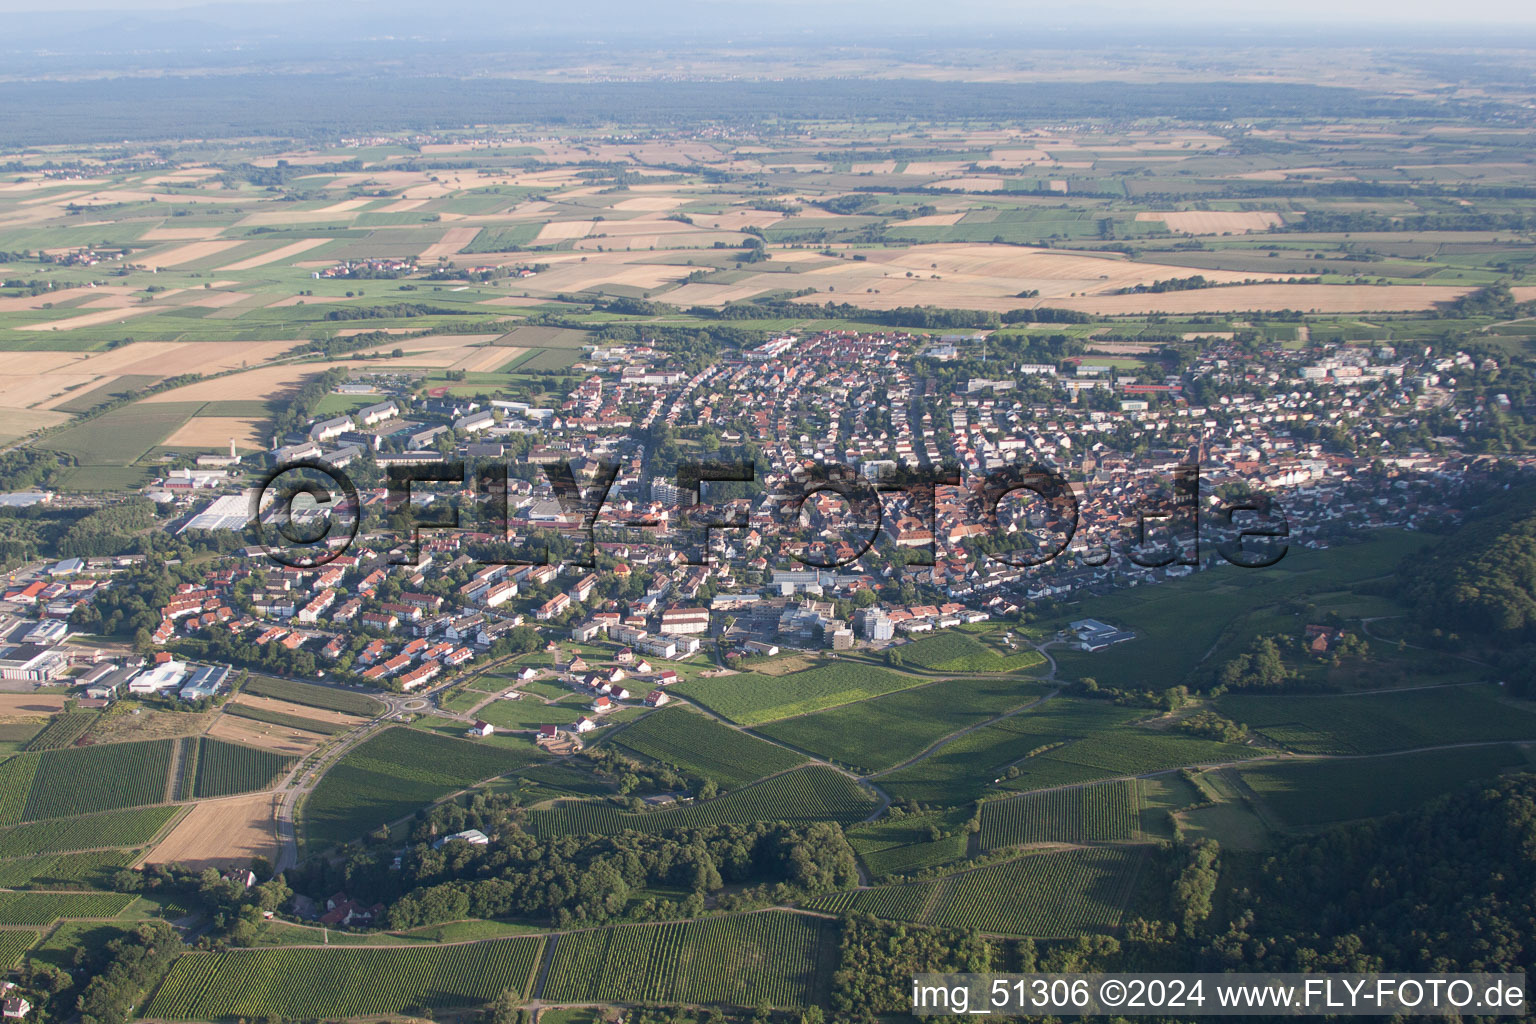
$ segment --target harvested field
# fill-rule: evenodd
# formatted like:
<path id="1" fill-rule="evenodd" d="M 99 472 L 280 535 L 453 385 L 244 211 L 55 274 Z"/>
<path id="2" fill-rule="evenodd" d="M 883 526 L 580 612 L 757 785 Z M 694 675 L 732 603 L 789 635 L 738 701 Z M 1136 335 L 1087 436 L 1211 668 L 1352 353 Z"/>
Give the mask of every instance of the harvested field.
<path id="1" fill-rule="evenodd" d="M 208 240 L 218 237 L 222 230 L 220 226 L 207 226 L 190 228 L 171 228 L 163 227 L 150 229 L 139 236 L 141 241 L 181 241 Z"/>
<path id="2" fill-rule="evenodd" d="M 1298 285 L 1250 285 L 1149 295 L 1095 296 L 1052 300 L 1049 305 L 1101 314 L 1175 313 L 1299 310 L 1326 313 L 1407 311 L 1427 309 L 1440 302 L 1450 301 L 1472 290 L 1465 287 L 1443 286 Z"/>
<path id="3" fill-rule="evenodd" d="M 420 252 L 419 259 L 423 261 L 434 261 L 441 257 L 456 255 L 479 234 L 480 227 L 457 227 L 447 229 L 439 241 L 428 246 Z"/>
<path id="4" fill-rule="evenodd" d="M 959 222 L 965 215 L 964 211 L 952 213 L 926 215 L 895 222 L 893 226 L 900 227 L 925 227 L 952 226 Z"/>
<path id="5" fill-rule="evenodd" d="M 304 755 L 315 749 L 328 737 L 323 734 L 261 722 L 255 720 L 225 715 L 220 717 L 205 735 L 213 738 L 249 745 L 284 754 Z"/>
<path id="6" fill-rule="evenodd" d="M 262 857 L 274 862 L 280 851 L 276 836 L 273 793 L 259 793 L 234 798 L 199 801 L 144 862 L 153 864 L 180 863 L 194 871 L 209 867 L 247 866 L 251 858 Z"/>
<path id="7" fill-rule="evenodd" d="M 97 379 L 88 375 L 70 374 L 49 374 L 45 375 L 20 375 L 0 380 L 0 407 L 24 408 L 32 404 L 47 408 L 54 402 L 64 402 Z"/>
<path id="8" fill-rule="evenodd" d="M 931 175 L 956 174 L 964 170 L 968 164 L 960 161 L 914 161 L 907 164 L 904 173 L 910 175 Z"/>
<path id="9" fill-rule="evenodd" d="M 695 214 L 691 215 L 696 226 L 716 230 L 741 231 L 749 227 L 765 228 L 783 220 L 783 215 L 778 212 L 747 209 L 734 209 L 718 215 L 706 214 Z"/>
<path id="10" fill-rule="evenodd" d="M 156 255 L 146 256 L 140 260 L 151 269 L 163 269 L 192 263 L 218 254 L 229 249 L 245 244 L 243 240 L 205 240 L 177 246 Z"/>
<path id="11" fill-rule="evenodd" d="M 237 447 L 253 452 L 266 450 L 269 435 L 268 421 L 264 419 L 229 417 L 195 417 L 184 424 L 162 443 L 169 447 L 212 448 L 223 451 L 232 439 Z"/>
<path id="12" fill-rule="evenodd" d="M 1136 216 L 1136 221 L 1149 222 L 1162 221 L 1170 231 L 1178 233 L 1207 234 L 1262 232 L 1281 225 L 1283 221 L 1278 214 L 1271 212 L 1256 212 L 1182 211 L 1178 212 L 1139 212 Z"/>
<path id="13" fill-rule="evenodd" d="M 545 224 L 535 240 L 540 243 L 567 240 L 585 237 L 597 224 L 593 221 L 556 221 Z"/>
<path id="14" fill-rule="evenodd" d="M 307 210 L 291 209 L 252 213 L 237 223 L 241 226 L 253 226 L 341 221 L 349 221 L 355 217 L 357 209 L 375 200 L 365 198 L 341 201 L 319 209 Z"/>
<path id="15" fill-rule="evenodd" d="M 68 370 L 75 373 L 144 375 L 159 378 L 190 373 L 212 374 L 263 363 L 282 355 L 295 346 L 305 343 L 299 340 L 288 340 L 236 344 L 217 342 L 142 342 L 105 352 L 90 354 L 78 362 L 69 365 Z"/>
<path id="16" fill-rule="evenodd" d="M 365 717 L 338 711 L 327 710 L 273 698 L 264 697 L 247 693 L 242 693 L 233 698 L 233 702 L 274 712 L 331 723 L 352 726 L 363 724 L 370 720 Z"/>
<path id="17" fill-rule="evenodd" d="M 66 319 L 19 326 L 15 330 L 26 331 L 68 331 L 86 327 L 97 326 L 147 314 L 161 312 L 163 308 L 152 305 L 139 305 L 131 308 L 107 309 Z"/>
<path id="18" fill-rule="evenodd" d="M 309 363 L 301 366 L 270 366 L 238 373 L 212 380 L 205 380 L 150 396 L 142 401 L 147 404 L 241 400 L 270 400 L 283 398 L 305 380 L 335 366 L 349 366 L 344 362 Z"/>
<path id="19" fill-rule="evenodd" d="M 613 205 L 612 209 L 619 211 L 660 212 L 670 210 L 686 201 L 686 197 L 662 195 L 652 195 L 650 196 L 641 196 L 625 199 Z"/>
<path id="20" fill-rule="evenodd" d="M 141 378 L 140 386 L 171 376 L 189 373 L 212 374 L 270 360 L 285 352 L 298 342 L 263 342 L 238 345 L 214 342 L 145 342 L 98 353 L 78 352 L 0 352 L 0 407 L 51 409 L 68 403 L 123 376 Z"/>
<path id="21" fill-rule="evenodd" d="M 247 270 L 287 260 L 326 243 L 331 240 L 327 238 L 311 238 L 301 240 L 268 252 L 217 268 L 221 272 Z"/>
<path id="22" fill-rule="evenodd" d="M 930 183 L 932 186 L 974 192 L 991 192 L 1006 189 L 1006 179 L 999 176 L 970 175 L 956 178 L 946 178 Z"/>
<path id="23" fill-rule="evenodd" d="M 493 372 L 506 365 L 528 350 L 519 348 L 502 346 L 486 346 L 473 350 L 455 363 L 450 369 L 467 371 L 471 373 L 486 372 Z"/>
<path id="24" fill-rule="evenodd" d="M 6 443 L 24 436 L 35 430 L 59 425 L 67 421 L 70 417 L 64 413 L 4 407 L 0 407 L 0 443 Z"/>
<path id="25" fill-rule="evenodd" d="M 62 711 L 66 697 L 64 694 L 0 693 L 0 715 L 11 717 L 43 717 Z"/>
<path id="26" fill-rule="evenodd" d="M 23 295 L 0 298 L 0 312 L 12 312 L 39 309 L 46 305 L 58 306 L 74 299 L 111 296 L 127 297 L 135 290 L 125 286 L 110 286 L 58 288 L 35 296 Z"/>
<path id="27" fill-rule="evenodd" d="M 405 353 L 397 364 L 417 367 L 481 371 L 495 368 L 505 362 L 505 350 L 499 350 L 503 356 L 497 356 L 491 345 L 500 335 L 487 334 L 483 335 L 453 335 L 429 336 L 388 343 L 364 350 L 365 354 L 388 353 L 399 347 Z"/>
<path id="28" fill-rule="evenodd" d="M 536 277 L 519 283 L 523 290 L 539 294 L 580 291 L 605 285 L 627 286 L 644 289 L 658 288 L 679 281 L 698 268 L 666 264 L 626 261 L 644 259 L 644 257 L 605 253 L 589 256 L 584 263 L 580 258 L 562 254 L 564 261 L 555 256 L 547 259 L 554 265 Z"/>

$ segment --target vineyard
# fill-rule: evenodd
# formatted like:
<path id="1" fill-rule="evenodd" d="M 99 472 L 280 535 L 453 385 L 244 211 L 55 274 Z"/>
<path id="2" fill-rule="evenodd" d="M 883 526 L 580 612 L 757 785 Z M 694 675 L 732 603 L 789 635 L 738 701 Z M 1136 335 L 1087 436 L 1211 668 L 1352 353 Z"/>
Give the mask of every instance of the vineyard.
<path id="1" fill-rule="evenodd" d="M 40 932 L 20 930 L 0 930 L 0 970 L 10 970 L 16 967 L 25 953 L 36 944 L 40 937 Z"/>
<path id="2" fill-rule="evenodd" d="M 224 707 L 225 714 L 288 728 L 327 735 L 335 735 L 348 731 L 351 726 L 336 722 L 330 722 L 293 715 L 240 703 L 229 702 Z"/>
<path id="3" fill-rule="evenodd" d="M 195 784 L 192 793 L 197 798 L 218 797 L 264 789 L 272 785 L 276 777 L 290 769 L 296 762 L 297 758 L 206 737 L 199 737 L 197 741 Z"/>
<path id="4" fill-rule="evenodd" d="M 1223 695 L 1216 704 L 1221 713 L 1285 746 L 1303 753 L 1336 754 L 1369 754 L 1462 742 L 1536 739 L 1536 714 L 1495 700 L 1495 686 L 1450 686 L 1401 692 L 1383 691 L 1364 695 L 1280 696 Z"/>
<path id="5" fill-rule="evenodd" d="M 963 858 L 969 846 L 968 811 L 959 809 L 883 817 L 873 822 L 855 824 L 845 830 L 848 842 L 863 861 L 871 877 L 908 874 Z"/>
<path id="6" fill-rule="evenodd" d="M 626 727 L 609 742 L 642 757 L 668 764 L 680 770 L 713 779 L 723 789 L 736 789 L 769 775 L 792 768 L 806 761 L 805 757 L 732 728 L 713 719 L 681 707 L 672 707 L 655 712 Z"/>
<path id="7" fill-rule="evenodd" d="M 985 850 L 1035 843 L 1111 841 L 1133 839 L 1137 836 L 1139 813 L 1138 787 L 1135 781 L 1117 781 L 1094 785 L 1049 791 L 985 803 L 982 807 L 980 842 Z"/>
<path id="8" fill-rule="evenodd" d="M 252 675 L 242 688 L 243 692 L 264 696 L 323 709 L 337 711 L 372 718 L 385 711 L 383 703 L 367 695 L 333 687 L 328 687 L 258 675 Z"/>
<path id="9" fill-rule="evenodd" d="M 884 918 L 1008 935 L 1058 937 L 1104 931 L 1116 925 L 1131 895 L 1144 853 L 1141 847 L 1101 847 L 1027 856 L 925 882 L 860 890 L 812 899 L 806 907 L 840 913 L 867 913 Z"/>
<path id="10" fill-rule="evenodd" d="M 797 1008 L 825 1003 L 831 971 L 837 960 L 837 928 L 825 919 L 777 911 L 653 925 L 613 927 L 560 936 L 542 998 L 550 1003 L 617 1002 L 720 1003 L 751 1007 Z"/>
<path id="11" fill-rule="evenodd" d="M 61 918 L 111 918 L 121 913 L 138 898 L 131 894 L 108 893 L 52 892 L 0 892 L 0 925 L 49 926 Z"/>
<path id="12" fill-rule="evenodd" d="M 481 745 L 407 728 L 395 727 L 382 731 L 346 754 L 322 779 L 304 805 L 305 825 L 310 841 L 325 843 L 350 840 L 404 816 L 453 792 L 483 780 L 515 771 L 536 759 L 536 752 Z"/>
<path id="13" fill-rule="evenodd" d="M 911 874 L 923 870 L 960 860 L 966 856 L 969 845 L 969 834 L 962 833 L 944 838 L 888 848 L 863 854 L 862 857 L 871 877 Z"/>
<path id="14" fill-rule="evenodd" d="M 69 746 L 82 736 L 98 721 L 100 713 L 93 711 L 59 713 L 52 717 L 45 728 L 28 742 L 24 749 L 29 752 L 54 749 Z"/>
<path id="15" fill-rule="evenodd" d="M 1408 810 L 1441 794 L 1452 792 L 1472 781 L 1491 778 L 1506 768 L 1528 765 L 1520 750 L 1512 744 L 1381 756 L 1369 760 L 1303 761 L 1238 768 L 1239 776 L 1286 825 L 1297 828 L 1310 828 Z"/>
<path id="16" fill-rule="evenodd" d="M 28 787 L 22 800 L 20 820 L 59 818 L 164 802 L 174 740 L 149 741 L 66 748 L 18 756 L 11 761 L 35 760 L 30 771 L 20 766 L 0 782 L 5 788 L 0 805 L 9 812 L 19 798 L 10 787 L 25 778 Z M 6 816 L 4 823 L 13 823 L 17 818 Z"/>
<path id="17" fill-rule="evenodd" d="M 22 819 L 26 803 L 34 781 L 39 758 L 34 755 L 19 755 L 0 762 L 0 824 L 12 824 Z"/>
<path id="18" fill-rule="evenodd" d="M 113 874 L 119 869 L 127 866 L 139 853 L 135 850 L 102 850 L 5 860 L 0 860 L 0 886 L 11 888 L 34 887 L 109 888 Z"/>
<path id="19" fill-rule="evenodd" d="M 484 1003 L 510 988 L 526 999 L 544 946 L 543 938 L 518 938 L 438 947 L 240 950 L 222 953 L 192 953 L 179 957 L 143 1012 L 146 1018 L 203 1021 L 231 1018 L 278 1017 L 292 1019 L 345 1018 L 377 1014 L 408 1014 L 413 1016 Z"/>
<path id="20" fill-rule="evenodd" d="M 145 845 L 178 811 L 177 807 L 162 806 L 115 811 L 54 821 L 33 823 L 0 830 L 0 859 L 109 847 L 133 847 Z"/>
<path id="21" fill-rule="evenodd" d="M 672 688 L 734 722 L 748 726 L 855 702 L 922 684 L 925 680 L 857 662 L 822 666 L 782 675 L 746 674 L 713 678 L 700 678 L 679 683 Z"/>
<path id="22" fill-rule="evenodd" d="M 853 779 L 823 766 L 806 766 L 715 799 L 683 807 L 639 813 L 627 812 L 605 802 L 577 802 L 554 810 L 529 812 L 529 829 L 541 838 L 573 834 L 611 834 L 627 830 L 648 832 L 731 823 L 766 821 L 806 822 L 821 821 L 854 822 L 866 817 L 873 805 L 872 799 Z"/>
<path id="23" fill-rule="evenodd" d="M 1008 679 L 957 679 L 911 688 L 852 705 L 783 720 L 759 728 L 758 732 L 865 773 L 886 769 L 907 760 L 946 735 L 1041 698 L 1048 690 L 1038 683 Z"/>

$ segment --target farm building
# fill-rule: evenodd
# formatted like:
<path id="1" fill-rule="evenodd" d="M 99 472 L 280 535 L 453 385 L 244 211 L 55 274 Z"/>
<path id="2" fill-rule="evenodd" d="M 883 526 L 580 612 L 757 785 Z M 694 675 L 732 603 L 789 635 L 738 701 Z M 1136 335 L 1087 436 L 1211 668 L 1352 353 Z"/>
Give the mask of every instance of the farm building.
<path id="1" fill-rule="evenodd" d="M 1078 648 L 1085 651 L 1096 651 L 1105 649 L 1111 645 L 1135 639 L 1134 632 L 1122 630 L 1094 619 L 1086 619 L 1073 622 L 1069 625 L 1069 631 L 1076 635 Z"/>

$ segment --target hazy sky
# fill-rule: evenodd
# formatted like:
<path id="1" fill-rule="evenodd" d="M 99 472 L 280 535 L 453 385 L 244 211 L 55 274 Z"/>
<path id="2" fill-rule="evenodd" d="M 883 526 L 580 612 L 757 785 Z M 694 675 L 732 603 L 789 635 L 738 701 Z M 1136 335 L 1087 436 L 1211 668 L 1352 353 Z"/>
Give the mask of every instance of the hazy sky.
<path id="1" fill-rule="evenodd" d="M 1039 18 L 1056 24 L 1078 22 L 1089 25 L 1106 17 L 1163 23 L 1194 22 L 1209 25 L 1283 21 L 1291 24 L 1372 23 L 1401 27 L 1411 23 L 1449 23 L 1490 26 L 1536 24 L 1536 5 L 1526 0 L 1464 0 L 1458 4 L 1437 0 L 1274 0 L 1096 0 L 1063 4 L 1056 0 L 947 0 L 939 5 L 891 0 L 875 6 L 864 0 L 711 0 L 740 14 L 749 9 L 767 19 L 804 13 L 812 20 L 839 7 L 905 8 L 908 21 L 927 11 L 940 21 L 952 23 L 956 19 L 1013 23 Z M 0 13 L 84 11 L 141 12 L 217 8 L 282 3 L 286 0 L 239 0 L 235 3 L 200 0 L 0 0 Z M 664 20 L 667 8 L 679 6 L 672 0 L 636 0 L 637 9 L 648 9 Z M 510 13 L 524 3 L 486 2 L 487 12 Z M 583 6 L 581 0 L 573 0 L 560 6 L 573 13 Z M 317 8 L 338 5 L 338 0 L 310 0 Z"/>

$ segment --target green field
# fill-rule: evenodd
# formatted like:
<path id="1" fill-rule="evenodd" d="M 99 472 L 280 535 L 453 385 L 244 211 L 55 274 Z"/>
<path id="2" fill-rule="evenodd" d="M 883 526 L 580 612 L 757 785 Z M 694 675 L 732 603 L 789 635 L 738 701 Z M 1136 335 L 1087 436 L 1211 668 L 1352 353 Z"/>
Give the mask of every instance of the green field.
<path id="1" fill-rule="evenodd" d="M 108 812 L 26 824 L 0 830 L 0 859 L 108 847 L 137 847 L 149 842 L 178 811 L 173 805 Z"/>
<path id="2" fill-rule="evenodd" d="M 138 898 L 132 894 L 108 893 L 0 892 L 0 925 L 47 926 L 62 918 L 111 918 L 121 913 Z"/>
<path id="3" fill-rule="evenodd" d="M 266 676 L 252 675 L 242 688 L 244 692 L 288 701 L 318 708 L 359 715 L 371 718 L 383 712 L 384 704 L 368 695 L 334 687 L 321 686 Z"/>
<path id="4" fill-rule="evenodd" d="M 34 737 L 47 726 L 44 721 L 34 719 L 0 723 L 0 756 L 7 756 L 24 750 Z"/>
<path id="5" fill-rule="evenodd" d="M 197 798 L 220 797 L 269 788 L 280 775 L 296 764 L 297 758 L 206 737 L 198 737 L 197 744 L 195 784 L 192 794 Z"/>
<path id="6" fill-rule="evenodd" d="M 559 936 L 543 999 L 551 1003 L 622 1002 L 717 1004 L 790 1009 L 825 1004 L 837 955 L 837 928 L 832 921 L 800 914 L 773 911 L 685 922 L 608 928 Z"/>
<path id="7" fill-rule="evenodd" d="M 736 789 L 769 775 L 787 770 L 805 762 L 806 758 L 683 707 L 673 707 L 659 710 L 635 722 L 616 734 L 608 743 L 643 757 L 670 765 L 679 770 L 713 779 L 722 789 Z"/>
<path id="8" fill-rule="evenodd" d="M 171 402 L 157 403 L 139 402 L 116 409 L 99 416 L 68 427 L 47 438 L 46 447 L 70 456 L 81 466 L 128 466 L 160 444 L 198 411 L 202 403 Z"/>
<path id="9" fill-rule="evenodd" d="M 944 736 L 1040 698 L 1049 691 L 1040 683 L 1010 679 L 955 679 L 900 691 L 855 704 L 779 721 L 759 728 L 760 733 L 865 773 L 892 767 L 915 755 Z"/>
<path id="10" fill-rule="evenodd" d="M 1126 846 L 1093 848 L 1032 855 L 923 882 L 873 888 L 813 899 L 806 906 L 837 912 L 869 913 L 883 918 L 1008 935 L 1043 937 L 1062 937 L 1114 929 L 1133 894 L 1144 854 L 1143 848 Z"/>
<path id="11" fill-rule="evenodd" d="M 720 824 L 765 821 L 807 822 L 822 821 L 852 822 L 863 819 L 874 807 L 871 796 L 850 778 L 831 769 L 813 765 L 779 775 L 715 799 L 679 807 L 636 813 L 624 811 L 609 803 L 578 802 L 547 811 L 529 812 L 529 829 L 541 838 L 571 834 L 611 834 L 628 830 L 655 832 Z"/>
<path id="12" fill-rule="evenodd" d="M 544 724 L 567 725 L 575 722 L 585 711 L 584 705 L 574 702 L 566 704 L 547 704 L 535 699 L 526 698 L 516 701 L 496 700 L 476 712 L 477 717 L 494 725 L 499 730 L 528 730 Z M 467 690 L 463 702 L 451 701 L 444 705 L 452 710 L 468 711 L 468 706 L 484 698 L 485 694 L 479 691 Z"/>
<path id="13" fill-rule="evenodd" d="M 963 632 L 948 631 L 929 637 L 895 649 L 900 655 L 904 664 L 915 665 L 931 671 L 959 673 L 996 673 L 1026 670 L 1044 664 L 1045 658 L 1034 650 L 1012 652 L 996 649 Z"/>
<path id="14" fill-rule="evenodd" d="M 244 950 L 221 953 L 190 953 L 178 958 L 143 1013 L 154 1019 L 207 1021 L 275 1015 L 290 1019 L 345 1018 L 377 1014 L 407 1014 L 413 1016 L 485 1003 L 510 988 L 526 999 L 544 944 L 543 938 L 517 938 L 439 947 Z"/>
<path id="15" fill-rule="evenodd" d="M 324 776 L 304 805 L 303 814 L 308 841 L 315 843 L 340 842 L 359 837 L 454 792 L 482 780 L 509 773 L 530 763 L 537 757 L 531 746 L 525 751 L 476 744 L 413 729 L 394 727 L 382 731 L 346 754 Z"/>
<path id="16" fill-rule="evenodd" d="M 1504 740 L 1536 740 L 1536 714 L 1499 701 L 1497 686 L 1479 685 L 1327 696 L 1295 695 L 1264 696 L 1240 694 L 1224 694 L 1215 704 L 1222 714 L 1297 752 L 1325 754 L 1365 754 L 1458 743 Z"/>
<path id="17" fill-rule="evenodd" d="M 1517 747 L 1502 745 L 1428 751 L 1372 757 L 1256 765 L 1235 769 L 1240 778 L 1286 826 L 1305 829 L 1408 810 L 1435 797 L 1455 791 L 1475 781 L 1492 779 L 1502 770 L 1530 765 Z"/>
<path id="18" fill-rule="evenodd" d="M 1054 842 L 1099 842 L 1134 839 L 1138 835 L 1140 808 L 1137 783 L 1128 779 L 1099 784 L 1055 790 L 987 802 L 982 806 L 980 842 L 983 849 L 990 850 L 1008 846 Z"/>
<path id="19" fill-rule="evenodd" d="M 863 700 L 920 684 L 926 680 L 851 661 L 845 664 L 820 666 L 780 676 L 751 673 L 721 677 L 692 679 L 676 684 L 673 689 L 737 723 L 749 726 Z"/>

